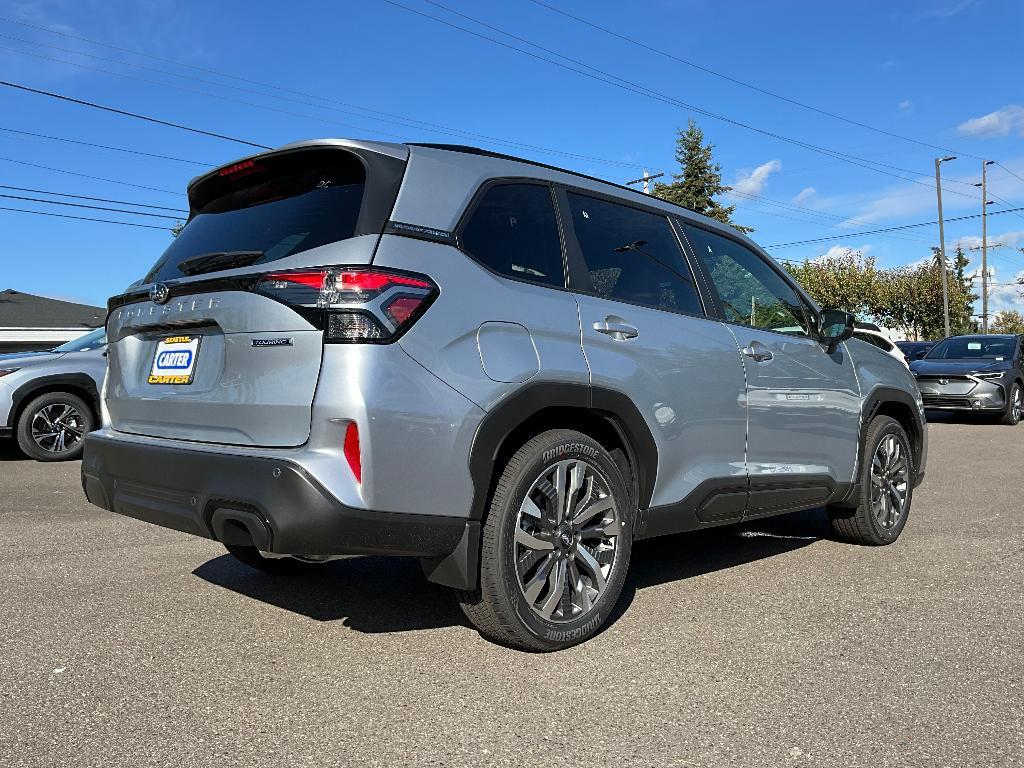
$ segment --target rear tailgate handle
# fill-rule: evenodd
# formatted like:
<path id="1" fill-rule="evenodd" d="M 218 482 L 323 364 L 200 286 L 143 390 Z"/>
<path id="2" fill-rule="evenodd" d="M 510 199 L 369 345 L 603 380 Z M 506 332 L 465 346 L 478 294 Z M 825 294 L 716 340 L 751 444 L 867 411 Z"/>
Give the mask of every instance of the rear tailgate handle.
<path id="1" fill-rule="evenodd" d="M 622 341 L 629 339 L 636 338 L 639 332 L 636 328 L 627 324 L 618 322 L 608 322 L 607 320 L 602 322 L 596 322 L 592 325 L 595 331 L 611 336 L 614 339 Z"/>

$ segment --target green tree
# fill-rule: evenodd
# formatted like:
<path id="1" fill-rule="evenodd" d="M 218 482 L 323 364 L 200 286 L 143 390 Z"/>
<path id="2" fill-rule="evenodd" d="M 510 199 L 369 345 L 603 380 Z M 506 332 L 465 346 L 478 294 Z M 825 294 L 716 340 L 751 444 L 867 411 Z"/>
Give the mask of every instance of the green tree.
<path id="1" fill-rule="evenodd" d="M 731 219 L 735 206 L 724 206 L 715 199 L 733 189 L 722 184 L 721 166 L 713 160 L 713 144 L 704 144 L 704 135 L 694 120 L 690 119 L 687 128 L 678 132 L 675 156 L 681 171 L 674 175 L 671 184 L 655 184 L 653 194 L 658 197 L 732 226 L 742 232 L 752 232 L 752 228 L 736 224 Z"/>
<path id="2" fill-rule="evenodd" d="M 1018 334 L 1024 334 L 1024 314 L 1015 310 L 1005 310 L 997 312 L 991 324 L 991 330 L 995 333 Z"/>
<path id="3" fill-rule="evenodd" d="M 801 264 L 787 264 L 786 268 L 821 307 L 839 309 L 861 316 L 875 316 L 884 308 L 879 294 L 880 276 L 873 258 L 865 258 L 861 252 L 856 252 L 848 249 L 844 253 L 805 261 Z"/>

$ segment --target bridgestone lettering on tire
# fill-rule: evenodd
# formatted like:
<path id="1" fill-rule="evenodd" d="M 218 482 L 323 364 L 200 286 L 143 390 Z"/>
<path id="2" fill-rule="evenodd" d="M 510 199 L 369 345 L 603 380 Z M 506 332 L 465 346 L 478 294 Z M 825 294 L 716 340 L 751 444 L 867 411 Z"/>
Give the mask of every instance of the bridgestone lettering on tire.
<path id="1" fill-rule="evenodd" d="M 624 479 L 613 457 L 595 439 L 571 430 L 551 430 L 528 441 L 501 470 L 483 527 L 479 590 L 462 596 L 463 610 L 484 636 L 509 646 L 532 651 L 557 650 L 584 641 L 599 631 L 614 607 L 621 592 L 631 552 L 633 509 Z"/>

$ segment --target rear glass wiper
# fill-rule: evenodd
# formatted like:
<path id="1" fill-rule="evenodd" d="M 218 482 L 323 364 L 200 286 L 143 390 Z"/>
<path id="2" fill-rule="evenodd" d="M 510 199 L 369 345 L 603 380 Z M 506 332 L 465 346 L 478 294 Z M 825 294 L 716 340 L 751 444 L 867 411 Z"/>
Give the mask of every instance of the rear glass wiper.
<path id="1" fill-rule="evenodd" d="M 251 264 L 263 257 L 264 251 L 229 251 L 227 252 L 215 252 L 197 255 L 185 259 L 177 265 L 179 270 L 186 275 L 192 275 L 226 268 L 244 266 Z"/>

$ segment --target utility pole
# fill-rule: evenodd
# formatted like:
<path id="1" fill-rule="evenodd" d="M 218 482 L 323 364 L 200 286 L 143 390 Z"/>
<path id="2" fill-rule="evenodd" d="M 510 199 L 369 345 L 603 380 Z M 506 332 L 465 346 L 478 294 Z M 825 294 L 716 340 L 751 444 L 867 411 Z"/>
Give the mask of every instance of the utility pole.
<path id="1" fill-rule="evenodd" d="M 649 175 L 647 169 L 643 169 L 643 177 L 626 182 L 627 186 L 643 182 L 642 183 L 643 185 L 642 189 L 644 194 L 650 195 L 649 182 L 654 179 L 659 178 L 665 175 L 663 171 L 653 175 Z"/>
<path id="2" fill-rule="evenodd" d="M 982 334 L 988 334 L 988 278 L 987 255 L 987 206 L 989 202 L 987 198 L 987 166 L 995 162 L 990 160 L 982 160 L 982 182 L 974 186 L 980 186 L 982 191 Z"/>
<path id="3" fill-rule="evenodd" d="M 938 210 L 938 218 L 940 242 L 940 250 L 944 319 L 945 337 L 949 337 L 951 333 L 949 314 L 949 302 L 947 266 L 944 239 L 944 227 L 941 190 L 940 167 L 941 162 L 955 160 L 957 156 L 947 156 L 942 158 L 935 158 L 935 173 Z"/>

